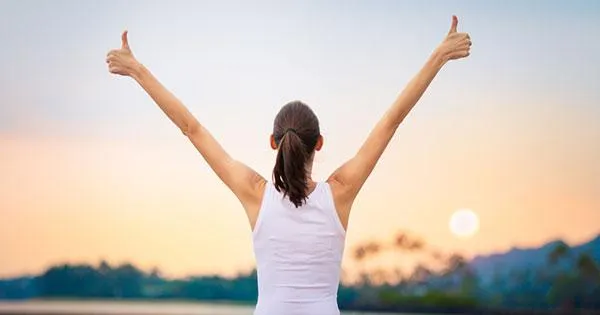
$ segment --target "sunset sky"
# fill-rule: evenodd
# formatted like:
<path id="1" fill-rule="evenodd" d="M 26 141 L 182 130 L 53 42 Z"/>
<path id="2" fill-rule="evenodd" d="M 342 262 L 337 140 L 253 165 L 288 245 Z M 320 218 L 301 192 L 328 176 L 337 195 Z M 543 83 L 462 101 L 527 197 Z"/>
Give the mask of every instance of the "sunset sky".
<path id="1" fill-rule="evenodd" d="M 391 238 L 398 230 L 409 230 L 440 249 L 472 255 L 538 245 L 559 238 L 575 243 L 586 241 L 600 232 L 600 1 L 228 1 L 12 1 L 0 2 L 0 277 L 39 272 L 50 265 L 63 262 L 130 261 L 146 269 L 157 265 L 167 276 L 210 273 L 231 274 L 254 266 L 250 230 L 241 206 L 183 135 L 131 79 L 109 75 L 105 62 L 107 50 L 119 47 L 121 30 L 129 29 L 129 41 L 135 56 L 187 105 L 197 118 L 213 133 L 230 154 L 270 178 L 275 155 L 267 143 L 274 116 L 284 103 L 298 98 L 311 106 L 319 117 L 326 145 L 316 156 L 315 178 L 322 180 L 354 154 L 378 119 L 447 33 L 453 13 L 459 17 L 459 31 L 469 32 L 473 42 L 470 58 L 447 64 L 400 128 L 355 203 L 348 232 L 345 268 L 352 269 L 351 248 L 362 241 Z M 462 208 L 470 208 L 480 216 L 480 231 L 471 238 L 454 237 L 447 226 L 453 212 Z"/>

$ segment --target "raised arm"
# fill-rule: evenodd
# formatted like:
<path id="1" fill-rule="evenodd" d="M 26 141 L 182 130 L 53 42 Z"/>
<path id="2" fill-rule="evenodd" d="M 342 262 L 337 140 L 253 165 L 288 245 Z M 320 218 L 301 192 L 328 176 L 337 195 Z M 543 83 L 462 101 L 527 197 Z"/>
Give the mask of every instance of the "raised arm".
<path id="1" fill-rule="evenodd" d="M 411 80 L 371 132 L 355 156 L 333 172 L 328 180 L 332 186 L 337 208 L 343 224 L 347 224 L 351 206 L 357 194 L 369 176 L 400 124 L 420 98 L 441 68 L 450 60 L 468 57 L 471 43 L 468 33 L 457 33 L 457 18 L 453 16 L 450 31 L 441 44 L 436 48 L 417 75 Z"/>
<path id="2" fill-rule="evenodd" d="M 122 35 L 122 48 L 109 51 L 106 60 L 111 73 L 132 77 L 148 94 L 168 117 L 190 140 L 217 175 L 233 192 L 242 203 L 247 212 L 252 226 L 255 220 L 255 210 L 257 213 L 264 186 L 265 180 L 257 173 L 242 163 L 232 158 L 222 147 L 206 128 L 204 128 L 179 99 L 178 99 L 157 80 L 147 68 L 136 60 L 129 45 L 126 30 Z"/>

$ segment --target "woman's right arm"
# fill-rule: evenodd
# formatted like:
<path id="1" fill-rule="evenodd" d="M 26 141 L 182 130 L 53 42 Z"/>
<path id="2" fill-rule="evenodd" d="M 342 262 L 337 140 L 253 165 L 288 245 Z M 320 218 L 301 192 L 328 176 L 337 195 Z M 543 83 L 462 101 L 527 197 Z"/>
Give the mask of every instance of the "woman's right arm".
<path id="1" fill-rule="evenodd" d="M 337 210 L 343 225 L 347 225 L 352 204 L 355 198 L 372 171 L 400 124 L 421 97 L 436 75 L 449 60 L 464 58 L 468 56 L 471 43 L 468 33 L 457 33 L 457 18 L 453 16 L 450 31 L 442 43 L 438 46 L 418 73 L 407 85 L 371 132 L 355 156 L 334 171 L 328 180 L 332 187 Z"/>

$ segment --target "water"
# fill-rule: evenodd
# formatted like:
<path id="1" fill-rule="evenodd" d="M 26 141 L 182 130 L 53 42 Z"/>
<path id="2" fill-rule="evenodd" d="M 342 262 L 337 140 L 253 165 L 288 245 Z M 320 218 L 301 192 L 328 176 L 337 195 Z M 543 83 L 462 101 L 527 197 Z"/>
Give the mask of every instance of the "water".
<path id="1" fill-rule="evenodd" d="M 153 301 L 149 302 L 145 301 L 140 302 L 118 301 L 28 301 L 22 302 L 0 301 L 0 314 L 9 314 L 13 315 L 30 314 L 61 314 L 86 315 L 90 314 L 99 315 L 199 315 L 252 315 L 253 306 L 241 305 L 219 304 L 189 302 L 173 302 Z M 378 315 L 378 313 L 343 312 L 342 315 Z M 411 315 L 404 313 L 395 315 Z M 385 315 L 394 315 L 388 313 Z"/>

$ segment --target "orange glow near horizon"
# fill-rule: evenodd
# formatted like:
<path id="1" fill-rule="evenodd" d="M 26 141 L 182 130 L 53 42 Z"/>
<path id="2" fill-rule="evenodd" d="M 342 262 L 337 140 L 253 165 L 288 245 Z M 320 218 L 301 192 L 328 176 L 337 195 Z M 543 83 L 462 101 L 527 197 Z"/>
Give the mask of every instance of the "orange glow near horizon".
<path id="1" fill-rule="evenodd" d="M 49 265 L 66 262 L 98 263 L 102 258 L 112 263 L 131 262 L 146 270 L 157 267 L 168 276 L 214 273 L 232 275 L 251 269 L 254 265 L 249 228 L 242 210 L 234 196 L 222 185 L 185 141 L 171 146 L 174 151 L 187 151 L 187 158 L 150 155 L 151 148 L 135 148 L 123 143 L 98 143 L 52 139 L 14 139 L 3 137 L 0 141 L 3 149 L 0 188 L 5 194 L 0 203 L 1 209 L 8 209 L 0 223 L 0 248 L 4 248 L 5 258 L 0 261 L 0 277 L 39 272 Z M 420 160 L 407 161 L 403 172 L 387 161 L 394 156 L 390 154 L 369 180 L 356 203 L 350 224 L 344 266 L 350 274 L 357 267 L 351 259 L 353 246 L 371 240 L 387 241 L 399 230 L 408 230 L 424 238 L 427 244 L 446 252 L 457 251 L 470 257 L 476 254 L 509 249 L 513 246 L 536 246 L 555 238 L 564 238 L 570 242 L 582 242 L 598 233 L 598 213 L 593 210 L 597 196 L 589 195 L 578 198 L 572 193 L 583 193 L 586 187 L 571 187 L 571 192 L 563 196 L 555 194 L 554 187 L 537 186 L 538 198 L 528 198 L 525 189 L 532 189 L 533 183 L 519 187 L 514 185 L 498 192 L 482 190 L 478 182 L 461 184 L 469 186 L 444 189 L 435 194 L 427 193 L 435 188 L 435 181 L 452 174 L 441 174 L 416 181 L 409 180 L 424 174 L 418 167 Z M 481 227 L 477 235 L 467 239 L 455 238 L 448 229 L 448 217 L 461 203 L 480 209 Z M 487 169 L 488 174 L 461 174 L 462 179 L 487 177 L 489 185 L 502 185 L 506 169 Z M 389 173 L 404 173 L 413 188 L 394 193 L 392 184 L 398 177 Z M 374 260 L 375 267 L 398 265 L 398 259 L 383 256 Z M 471 191 L 470 197 L 460 196 L 459 190 Z M 562 208 L 568 200 L 574 211 Z M 410 166 L 418 171 L 407 175 Z M 550 206 L 557 210 L 546 211 Z M 512 170 L 517 174 L 524 171 Z"/>

